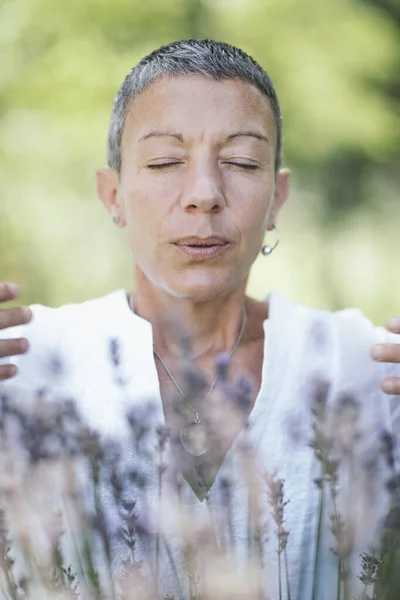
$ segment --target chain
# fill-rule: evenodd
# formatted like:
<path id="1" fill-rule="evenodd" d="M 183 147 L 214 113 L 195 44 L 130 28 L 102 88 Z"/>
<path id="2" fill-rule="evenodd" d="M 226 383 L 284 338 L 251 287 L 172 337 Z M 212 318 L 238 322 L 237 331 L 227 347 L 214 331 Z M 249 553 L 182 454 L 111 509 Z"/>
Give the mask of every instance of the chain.
<path id="1" fill-rule="evenodd" d="M 200 419 L 199 414 L 196 410 L 187 400 L 184 393 L 166 363 L 153 346 L 154 354 L 160 362 L 171 380 L 187 405 L 195 413 L 195 423 L 200 423 Z M 241 325 L 237 339 L 233 347 L 224 363 L 223 368 L 226 368 L 230 362 L 240 342 L 244 332 L 246 321 L 246 312 L 244 308 Z M 212 394 L 219 379 L 220 373 L 218 372 L 212 383 L 210 388 L 206 396 L 206 398 Z M 133 299 L 132 296 L 129 300 L 129 305 L 132 311 L 135 313 L 133 305 Z"/>

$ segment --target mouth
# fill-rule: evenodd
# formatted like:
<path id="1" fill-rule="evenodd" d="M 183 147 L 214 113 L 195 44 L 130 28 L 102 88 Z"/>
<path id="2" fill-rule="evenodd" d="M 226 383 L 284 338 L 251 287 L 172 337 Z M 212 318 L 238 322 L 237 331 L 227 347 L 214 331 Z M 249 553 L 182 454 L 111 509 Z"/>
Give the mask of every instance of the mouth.
<path id="1" fill-rule="evenodd" d="M 227 239 L 215 236 L 206 238 L 192 237 L 184 238 L 172 243 L 181 251 L 192 258 L 198 260 L 208 260 L 217 256 L 218 256 L 227 250 L 231 244 Z"/>

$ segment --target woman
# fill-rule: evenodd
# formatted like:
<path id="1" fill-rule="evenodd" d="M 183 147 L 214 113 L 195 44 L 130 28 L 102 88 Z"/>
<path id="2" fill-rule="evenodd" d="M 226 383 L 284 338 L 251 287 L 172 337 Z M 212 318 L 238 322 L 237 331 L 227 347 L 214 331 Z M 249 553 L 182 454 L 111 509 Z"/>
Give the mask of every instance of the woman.
<path id="1" fill-rule="evenodd" d="M 276 246 L 262 246 L 266 231 L 276 231 L 277 218 L 289 192 L 289 171 L 281 166 L 282 144 L 281 116 L 278 100 L 270 79 L 256 62 L 239 49 L 212 41 L 183 41 L 164 46 L 146 57 L 130 72 L 120 88 L 113 107 L 108 140 L 108 168 L 97 170 L 97 193 L 117 227 L 126 229 L 135 267 L 135 291 L 127 295 L 122 289 L 90 302 L 53 308 L 37 306 L 1 310 L 0 374 L 5 390 L 26 397 L 33 391 L 50 385 L 53 396 L 74 395 L 85 420 L 104 434 L 123 435 L 126 409 L 143 406 L 143 399 L 155 399 L 152 426 L 166 425 L 185 452 L 181 496 L 196 514 L 204 516 L 208 506 L 224 507 L 221 492 L 229 473 L 233 506 L 232 537 L 241 557 L 250 540 L 246 524 L 247 504 L 242 493 L 243 471 L 239 471 L 237 456 L 244 436 L 267 471 L 285 481 L 285 491 L 291 502 L 285 508 L 285 526 L 288 531 L 286 577 L 292 598 L 332 597 L 331 583 L 336 582 L 336 564 L 327 541 L 324 548 L 319 584 L 313 580 L 319 492 L 313 481 L 319 468 L 310 444 L 310 396 L 314 380 L 327 381 L 327 401 L 333 406 L 347 392 L 360 399 L 363 424 L 372 431 L 368 443 L 379 443 L 379 433 L 396 425 L 396 395 L 400 394 L 399 318 L 390 323 L 391 338 L 380 328 L 374 328 L 360 312 L 351 310 L 333 314 L 292 304 L 276 292 L 261 303 L 246 296 L 246 284 L 252 264 L 260 251 L 267 257 Z M 201 394 L 190 394 L 183 365 L 189 360 L 208 382 Z M 266 567 L 263 585 L 272 598 L 285 593 L 280 578 Z M 108 361 L 108 340 L 119 340 L 119 358 L 115 362 L 124 391 L 117 385 Z M 233 391 L 244 379 L 252 384 L 232 419 Z M 167 566 L 160 568 L 161 587 L 166 594 L 176 583 Z M 263 543 L 268 564 L 276 564 L 276 543 L 270 535 Z M 2 302 L 16 298 L 18 291 L 3 285 L 0 298 Z M 56 356 L 63 369 L 61 375 L 50 368 L 49 356 Z M 208 465 L 203 478 L 199 474 L 199 463 Z"/>

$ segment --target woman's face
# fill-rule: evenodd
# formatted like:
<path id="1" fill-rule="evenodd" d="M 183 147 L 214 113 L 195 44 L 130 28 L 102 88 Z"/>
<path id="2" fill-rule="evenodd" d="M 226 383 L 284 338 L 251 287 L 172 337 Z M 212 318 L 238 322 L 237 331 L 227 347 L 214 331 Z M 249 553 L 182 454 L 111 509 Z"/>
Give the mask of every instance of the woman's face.
<path id="1" fill-rule="evenodd" d="M 266 98 L 253 86 L 238 80 L 217 81 L 198 75 L 161 79 L 151 85 L 135 98 L 126 122 L 122 143 L 122 165 L 119 181 L 115 173 L 98 172 L 98 190 L 109 210 L 116 205 L 122 226 L 126 225 L 136 266 L 152 284 L 177 297 L 201 301 L 209 300 L 233 290 L 247 278 L 251 266 L 260 250 L 266 229 L 273 226 L 277 212 L 287 197 L 289 173 L 282 169 L 277 175 L 274 170 L 277 131 L 272 110 Z"/>

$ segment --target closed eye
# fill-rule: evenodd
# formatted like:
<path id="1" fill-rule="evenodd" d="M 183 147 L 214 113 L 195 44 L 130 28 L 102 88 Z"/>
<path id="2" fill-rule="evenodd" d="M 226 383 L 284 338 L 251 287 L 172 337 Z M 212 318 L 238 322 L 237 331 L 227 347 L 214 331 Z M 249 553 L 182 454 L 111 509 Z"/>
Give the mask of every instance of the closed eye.
<path id="1" fill-rule="evenodd" d="M 227 164 L 235 166 L 242 168 L 246 170 L 251 170 L 253 171 L 259 168 L 258 165 L 253 164 L 245 163 L 230 161 L 224 161 L 224 164 Z"/>
<path id="2" fill-rule="evenodd" d="M 175 161 L 173 162 L 168 162 L 164 163 L 152 164 L 147 165 L 147 168 L 151 170 L 159 170 L 170 167 L 176 165 L 182 164 L 181 162 Z"/>
<path id="3" fill-rule="evenodd" d="M 224 161 L 224 164 L 235 166 L 246 170 L 253 171 L 259 168 L 258 165 L 231 161 Z M 146 167 L 151 170 L 160 170 L 165 169 L 172 166 L 181 164 L 183 163 L 176 161 L 171 162 L 154 164 L 150 164 Z"/>

